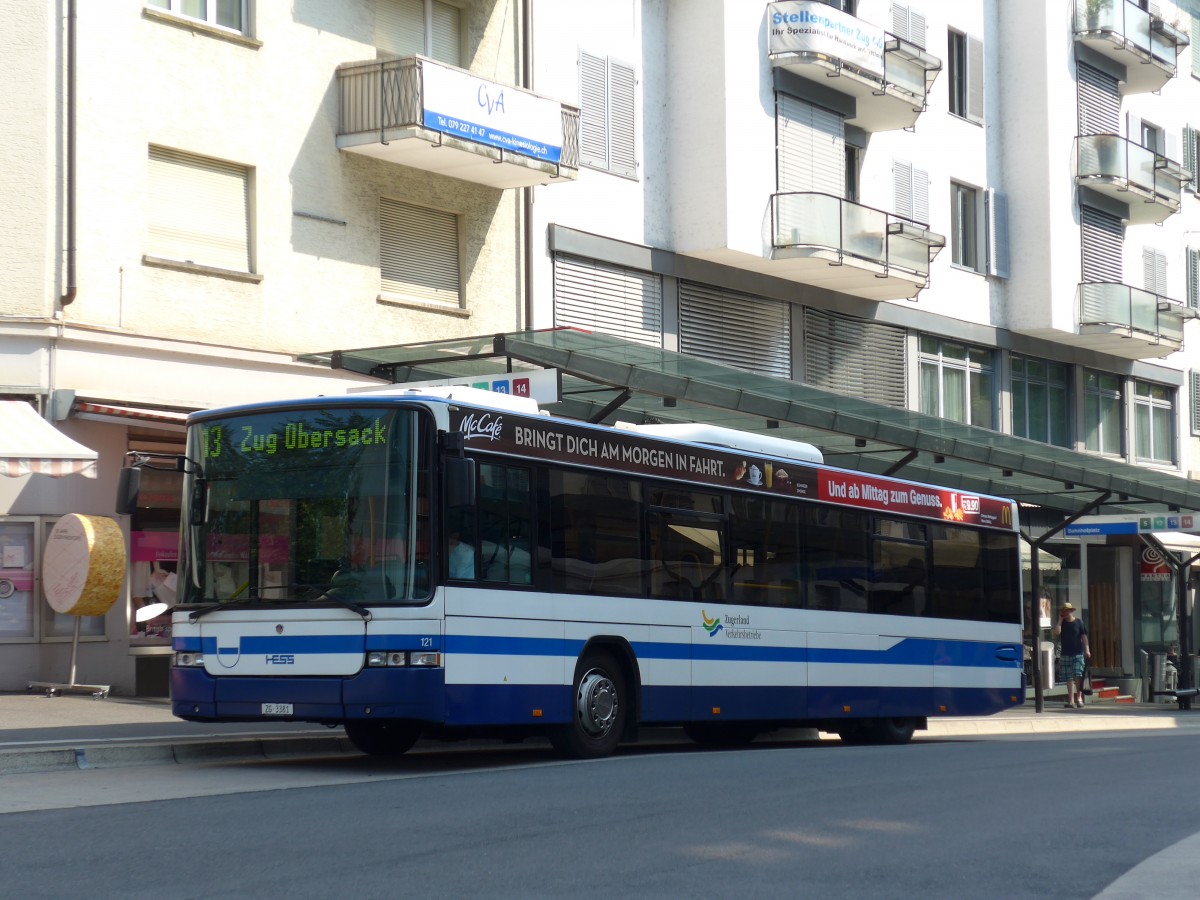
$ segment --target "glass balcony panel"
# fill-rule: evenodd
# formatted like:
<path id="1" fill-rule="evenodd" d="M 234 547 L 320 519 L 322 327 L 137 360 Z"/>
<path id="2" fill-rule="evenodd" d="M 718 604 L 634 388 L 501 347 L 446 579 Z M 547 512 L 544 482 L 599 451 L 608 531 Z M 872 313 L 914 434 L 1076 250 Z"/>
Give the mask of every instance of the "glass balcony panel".
<path id="1" fill-rule="evenodd" d="M 1130 296 L 1130 305 L 1131 327 L 1135 330 L 1154 335 L 1158 333 L 1158 299 L 1154 294 L 1134 288 L 1128 288 Z"/>
<path id="2" fill-rule="evenodd" d="M 1173 176 L 1165 174 L 1160 169 L 1155 184 L 1155 191 L 1159 198 L 1178 208 L 1181 199 L 1181 181 Z"/>
<path id="3" fill-rule="evenodd" d="M 1177 65 L 1178 47 L 1174 39 L 1154 30 L 1151 35 L 1151 53 L 1155 58 L 1164 62 L 1173 68 Z"/>
<path id="4" fill-rule="evenodd" d="M 1129 179 L 1130 183 L 1150 193 L 1154 193 L 1156 181 L 1155 174 L 1155 155 L 1152 151 L 1131 142 L 1127 142 Z"/>
<path id="5" fill-rule="evenodd" d="M 880 263 L 885 263 L 884 244 L 887 227 L 887 216 L 883 212 L 856 204 L 843 201 L 841 202 L 844 228 L 845 251 L 859 258 Z"/>
<path id="6" fill-rule="evenodd" d="M 902 235 L 890 235 L 888 242 L 888 262 L 892 266 L 911 271 L 920 275 L 928 275 L 929 267 L 930 249 L 928 244 L 908 238 Z"/>
<path id="7" fill-rule="evenodd" d="M 1174 343 L 1183 344 L 1184 332 L 1183 327 L 1185 320 L 1182 316 L 1172 310 L 1159 313 L 1159 333 L 1163 339 Z"/>
<path id="8" fill-rule="evenodd" d="M 839 213 L 840 199 L 829 195 L 810 193 L 790 193 L 776 195 L 776 238 L 779 246 L 817 246 L 839 251 L 841 244 L 840 235 L 841 225 Z"/>
<path id="9" fill-rule="evenodd" d="M 1078 173 L 1079 177 L 1104 176 L 1127 178 L 1125 148 L 1128 141 L 1116 135 L 1088 135 L 1079 137 L 1079 150 Z"/>
<path id="10" fill-rule="evenodd" d="M 1111 31 L 1120 33 L 1121 29 L 1119 4 L 1122 0 L 1076 0 L 1075 9 L 1075 31 Z"/>
<path id="11" fill-rule="evenodd" d="M 913 61 L 903 58 L 894 53 L 885 53 L 886 80 L 892 84 L 913 95 L 919 102 L 924 103 L 926 91 L 926 70 Z"/>
<path id="12" fill-rule="evenodd" d="M 1148 55 L 1151 51 L 1151 43 L 1150 12 L 1142 9 L 1130 0 L 1124 0 L 1124 27 L 1122 31 L 1126 39 Z"/>
<path id="13" fill-rule="evenodd" d="M 1129 321 L 1129 290 L 1126 286 L 1114 283 L 1086 283 L 1081 285 L 1081 305 L 1080 316 L 1081 324 L 1102 324 L 1127 325 Z"/>

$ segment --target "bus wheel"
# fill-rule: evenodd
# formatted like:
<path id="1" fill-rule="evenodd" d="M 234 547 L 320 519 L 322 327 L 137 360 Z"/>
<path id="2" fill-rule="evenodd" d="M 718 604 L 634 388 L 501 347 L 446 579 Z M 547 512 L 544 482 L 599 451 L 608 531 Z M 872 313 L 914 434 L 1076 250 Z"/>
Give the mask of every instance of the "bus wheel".
<path id="1" fill-rule="evenodd" d="M 685 724 L 683 729 L 688 738 L 699 745 L 714 747 L 739 747 L 752 743 L 759 734 L 758 728 L 750 725 L 735 723 L 694 722 Z"/>
<path id="2" fill-rule="evenodd" d="M 872 727 L 874 742 L 879 744 L 892 745 L 907 744 L 914 735 L 916 723 L 911 719 L 903 718 L 883 718 L 875 721 Z"/>
<path id="3" fill-rule="evenodd" d="M 610 655 L 605 653 L 589 653 L 577 666 L 573 696 L 572 719 L 569 724 L 555 728 L 549 734 L 550 741 L 556 750 L 565 756 L 578 759 L 603 757 L 612 753 L 618 745 L 625 727 L 627 695 L 623 673 Z"/>
<path id="4" fill-rule="evenodd" d="M 375 721 L 354 720 L 345 722 L 345 729 L 347 736 L 356 749 L 366 754 L 374 756 L 400 756 L 410 749 L 421 736 L 421 729 L 417 723 L 404 720 L 381 720 Z"/>

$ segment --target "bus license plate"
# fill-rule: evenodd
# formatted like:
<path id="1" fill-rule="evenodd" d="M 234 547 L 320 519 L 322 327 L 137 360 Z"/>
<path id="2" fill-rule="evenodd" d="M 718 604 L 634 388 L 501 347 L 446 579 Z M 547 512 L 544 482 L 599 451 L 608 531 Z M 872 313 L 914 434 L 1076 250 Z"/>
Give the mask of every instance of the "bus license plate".
<path id="1" fill-rule="evenodd" d="M 261 715 L 280 716 L 289 716 L 293 714 L 293 704 L 289 703 L 262 703 Z"/>

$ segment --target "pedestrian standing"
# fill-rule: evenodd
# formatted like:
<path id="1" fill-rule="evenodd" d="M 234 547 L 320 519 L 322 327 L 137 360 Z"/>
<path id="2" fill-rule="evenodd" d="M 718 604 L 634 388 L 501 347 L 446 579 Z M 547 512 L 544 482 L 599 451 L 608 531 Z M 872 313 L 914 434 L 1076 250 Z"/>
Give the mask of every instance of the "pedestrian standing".
<path id="1" fill-rule="evenodd" d="M 1074 606 L 1068 601 L 1061 606 L 1059 618 L 1053 628 L 1054 635 L 1060 638 L 1060 652 L 1067 688 L 1067 708 L 1083 708 L 1082 680 L 1090 655 L 1087 630 L 1081 619 L 1076 619 Z"/>

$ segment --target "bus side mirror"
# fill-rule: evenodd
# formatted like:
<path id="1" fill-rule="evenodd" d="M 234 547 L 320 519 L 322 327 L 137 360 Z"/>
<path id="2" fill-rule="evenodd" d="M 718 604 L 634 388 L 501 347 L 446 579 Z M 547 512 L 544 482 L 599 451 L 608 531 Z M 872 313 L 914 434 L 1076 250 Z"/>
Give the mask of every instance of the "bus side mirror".
<path id="1" fill-rule="evenodd" d="M 205 524 L 207 511 L 207 480 L 197 476 L 192 482 L 189 500 L 189 525 L 198 526 Z"/>
<path id="2" fill-rule="evenodd" d="M 115 510 L 118 515 L 131 515 L 136 511 L 140 487 L 141 469 L 136 467 L 127 467 L 120 469 Z"/>
<path id="3" fill-rule="evenodd" d="M 447 507 L 453 509 L 457 508 L 474 507 L 476 500 L 476 464 L 474 459 L 465 457 L 446 457 L 445 462 L 445 497 Z"/>

